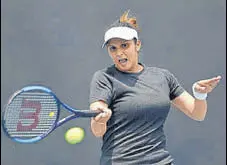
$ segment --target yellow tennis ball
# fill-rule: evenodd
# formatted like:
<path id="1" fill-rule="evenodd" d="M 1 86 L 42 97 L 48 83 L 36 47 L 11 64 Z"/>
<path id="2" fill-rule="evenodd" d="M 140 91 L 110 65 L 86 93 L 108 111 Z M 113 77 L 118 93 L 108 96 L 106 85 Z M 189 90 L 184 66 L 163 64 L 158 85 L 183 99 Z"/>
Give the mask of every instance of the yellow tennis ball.
<path id="1" fill-rule="evenodd" d="M 71 128 L 68 130 L 67 131 L 65 134 L 65 140 L 70 144 L 76 144 L 81 142 L 84 138 L 85 134 L 84 129 L 83 129 L 79 127 L 75 127 Z"/>
<path id="2" fill-rule="evenodd" d="M 53 117 L 55 113 L 54 112 L 50 112 L 49 115 L 51 117 Z"/>

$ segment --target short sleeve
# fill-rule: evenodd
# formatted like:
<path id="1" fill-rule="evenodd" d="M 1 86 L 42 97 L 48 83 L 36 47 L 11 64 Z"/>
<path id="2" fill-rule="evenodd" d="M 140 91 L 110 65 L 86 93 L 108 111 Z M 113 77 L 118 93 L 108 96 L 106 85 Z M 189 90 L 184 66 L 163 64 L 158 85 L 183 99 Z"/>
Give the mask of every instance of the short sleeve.
<path id="1" fill-rule="evenodd" d="M 165 70 L 165 75 L 167 79 L 170 91 L 169 96 L 170 100 L 173 100 L 174 99 L 183 93 L 185 90 L 179 83 L 177 79 L 172 73 L 167 70 Z"/>
<path id="2" fill-rule="evenodd" d="M 102 100 L 106 102 L 109 106 L 110 105 L 112 98 L 112 84 L 110 79 L 106 73 L 101 71 L 97 71 L 93 76 L 92 80 L 90 84 L 90 91 L 89 102 L 90 104 L 96 101 Z"/>

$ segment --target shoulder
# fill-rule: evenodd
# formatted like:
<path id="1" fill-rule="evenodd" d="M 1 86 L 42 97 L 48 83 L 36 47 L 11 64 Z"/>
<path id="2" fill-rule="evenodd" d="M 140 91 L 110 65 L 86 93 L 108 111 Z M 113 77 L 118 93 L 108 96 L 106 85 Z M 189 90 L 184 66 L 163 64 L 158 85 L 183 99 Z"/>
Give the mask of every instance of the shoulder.
<path id="1" fill-rule="evenodd" d="M 165 68 L 156 67 L 152 67 L 148 66 L 147 68 L 148 74 L 152 75 L 150 76 L 154 76 L 154 75 L 163 79 L 167 80 L 169 82 L 173 80 L 171 79 L 175 79 L 175 77 L 173 73 L 167 69 Z"/>
<path id="2" fill-rule="evenodd" d="M 104 80 L 104 81 L 106 80 L 111 81 L 110 78 L 111 80 L 113 76 L 115 73 L 115 71 L 114 66 L 111 66 L 95 71 L 93 75 L 93 80 L 97 80 L 101 81 Z"/>
<path id="3" fill-rule="evenodd" d="M 114 66 L 111 65 L 111 66 L 105 68 L 95 71 L 94 76 L 102 76 L 113 75 L 115 71 Z"/>
<path id="4" fill-rule="evenodd" d="M 164 76 L 172 73 L 167 69 L 158 67 L 147 66 L 147 70 L 148 72 L 152 72 L 154 75 L 154 73 L 164 75 Z"/>

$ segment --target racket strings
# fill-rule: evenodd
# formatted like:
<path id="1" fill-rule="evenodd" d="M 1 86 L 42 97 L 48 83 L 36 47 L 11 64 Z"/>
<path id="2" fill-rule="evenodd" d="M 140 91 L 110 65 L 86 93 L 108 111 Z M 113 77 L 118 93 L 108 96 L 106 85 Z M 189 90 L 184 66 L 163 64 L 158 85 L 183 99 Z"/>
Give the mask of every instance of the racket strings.
<path id="1" fill-rule="evenodd" d="M 38 91 L 33 92 L 29 91 L 31 92 L 25 92 L 18 95 L 7 105 L 6 110 L 4 115 L 5 123 L 4 123 L 8 133 L 11 137 L 27 138 L 31 138 L 39 136 L 49 131 L 53 126 L 58 116 L 58 106 L 56 100 L 53 96 L 48 93 L 40 92 L 36 92 Z"/>

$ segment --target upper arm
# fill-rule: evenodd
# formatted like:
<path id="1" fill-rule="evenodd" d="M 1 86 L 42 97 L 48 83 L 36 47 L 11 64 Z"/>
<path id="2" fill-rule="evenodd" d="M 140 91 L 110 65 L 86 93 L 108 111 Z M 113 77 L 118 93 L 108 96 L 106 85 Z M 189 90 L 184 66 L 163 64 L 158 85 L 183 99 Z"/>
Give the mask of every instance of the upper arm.
<path id="1" fill-rule="evenodd" d="M 188 116 L 192 118 L 192 115 L 191 115 L 194 108 L 194 97 L 190 95 L 187 91 L 184 91 L 183 93 L 174 99 L 172 101 L 173 106 L 177 108 L 179 110 L 186 114 Z"/>
<path id="2" fill-rule="evenodd" d="M 167 70 L 166 69 L 165 75 L 166 75 L 169 87 L 169 97 L 173 106 L 177 108 L 177 109 L 181 111 L 191 118 L 192 118 L 192 115 L 191 115 L 194 108 L 194 97 L 191 96 L 180 84 L 177 79 L 172 73 Z"/>
<path id="3" fill-rule="evenodd" d="M 179 96 L 185 91 L 184 89 L 178 81 L 176 77 L 170 72 L 168 70 L 164 70 L 164 74 L 166 78 L 168 84 L 169 90 L 169 98 L 170 100 L 174 100 L 175 98 Z"/>
<path id="4" fill-rule="evenodd" d="M 109 105 L 110 105 L 112 98 L 112 83 L 110 79 L 106 73 L 99 71 L 95 73 L 90 84 L 90 93 L 89 100 L 90 104 L 91 104 L 97 101 L 102 101 Z"/>

